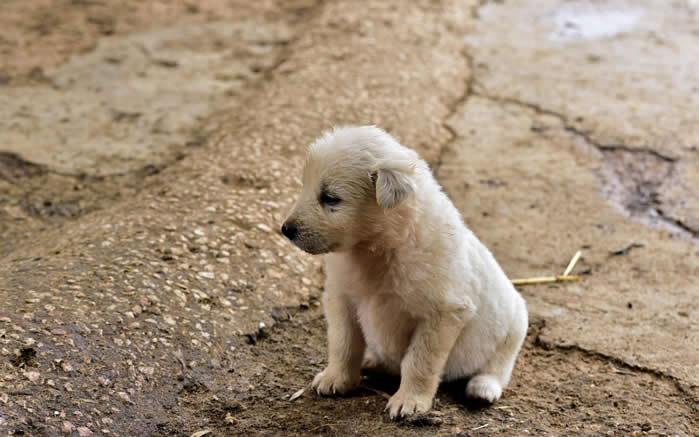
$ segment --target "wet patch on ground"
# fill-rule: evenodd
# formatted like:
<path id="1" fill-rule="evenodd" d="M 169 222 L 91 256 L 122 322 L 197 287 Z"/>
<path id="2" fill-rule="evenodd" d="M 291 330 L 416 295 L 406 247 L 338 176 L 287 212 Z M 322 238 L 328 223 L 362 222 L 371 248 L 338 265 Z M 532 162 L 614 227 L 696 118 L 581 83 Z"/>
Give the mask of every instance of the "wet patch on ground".
<path id="1" fill-rule="evenodd" d="M 601 184 L 601 195 L 628 217 L 644 224 L 669 230 L 688 238 L 696 239 L 699 234 L 692 217 L 677 217 L 674 212 L 677 205 L 684 205 L 688 198 L 695 197 L 689 186 L 693 182 L 684 179 L 676 168 L 681 165 L 680 158 L 665 155 L 649 147 L 633 147 L 622 144 L 602 144 L 593 139 L 592 132 L 577 127 L 564 115 L 535 104 L 511 98 L 503 98 L 486 95 L 480 92 L 472 91 L 468 96 L 480 97 L 501 105 L 513 105 L 528 111 L 532 111 L 545 121 L 531 127 L 532 132 L 546 136 L 551 129 L 564 131 L 578 140 L 581 147 L 596 156 L 602 164 L 595 170 Z M 473 79 L 477 86 L 477 79 Z"/>
<path id="2" fill-rule="evenodd" d="M 672 212 L 666 210 L 664 202 L 682 201 L 682 199 L 668 199 L 662 195 L 678 186 L 682 186 L 686 184 L 677 173 L 675 168 L 677 160 L 646 150 L 631 149 L 614 146 L 598 147 L 603 157 L 604 168 L 600 172 L 600 177 L 603 181 L 603 195 L 611 202 L 630 217 L 652 226 L 658 226 L 673 230 L 689 237 L 697 238 L 699 234 L 699 229 L 695 229 L 681 219 L 674 216 Z"/>

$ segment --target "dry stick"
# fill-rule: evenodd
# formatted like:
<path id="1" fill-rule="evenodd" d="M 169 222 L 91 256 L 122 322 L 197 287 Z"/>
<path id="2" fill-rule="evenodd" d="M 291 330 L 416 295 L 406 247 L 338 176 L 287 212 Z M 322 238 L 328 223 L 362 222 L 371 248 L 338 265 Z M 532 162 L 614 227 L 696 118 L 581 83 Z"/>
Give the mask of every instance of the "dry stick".
<path id="1" fill-rule="evenodd" d="M 582 253 L 581 251 L 577 251 L 573 257 L 562 275 L 558 276 L 551 276 L 516 279 L 512 280 L 513 285 L 526 285 L 561 282 L 566 281 L 575 281 L 580 279 L 579 276 L 571 275 L 570 274 L 580 258 Z"/>
<path id="2" fill-rule="evenodd" d="M 305 393 L 306 389 L 310 387 L 311 386 L 306 386 L 308 387 L 304 387 L 294 393 L 290 396 L 289 401 L 292 402 L 303 395 Z"/>
<path id="3" fill-rule="evenodd" d="M 572 271 L 581 256 L 582 252 L 581 251 L 577 251 L 573 258 L 571 260 L 564 272 L 562 276 L 568 276 Z"/>
<path id="4" fill-rule="evenodd" d="M 361 385 L 361 387 L 378 395 L 386 399 L 390 399 L 391 395 L 387 393 L 380 390 L 369 387 L 365 385 Z"/>
<path id="5" fill-rule="evenodd" d="M 572 275 L 574 276 L 558 276 L 536 277 L 530 278 L 516 279 L 512 280 L 513 285 L 529 285 L 536 284 L 551 283 L 567 281 L 575 281 L 580 279 L 579 276 Z"/>

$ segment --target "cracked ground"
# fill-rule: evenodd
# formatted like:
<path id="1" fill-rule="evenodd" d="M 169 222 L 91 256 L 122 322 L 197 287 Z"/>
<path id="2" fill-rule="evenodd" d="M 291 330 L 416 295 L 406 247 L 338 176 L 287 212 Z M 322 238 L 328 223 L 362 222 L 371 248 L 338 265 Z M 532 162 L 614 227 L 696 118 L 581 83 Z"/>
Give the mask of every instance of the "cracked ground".
<path id="1" fill-rule="evenodd" d="M 350 0 L 239 1 L 207 0 L 198 2 L 142 1 L 7 0 L 0 7 L 0 303 L 0 435 L 179 435 L 696 435 L 699 424 L 699 112 L 699 10 L 696 1 L 544 1 L 533 3 L 502 1 L 364 1 L 361 8 Z M 504 397 L 490 408 L 467 403 L 462 382 L 441 387 L 433 415 L 414 422 L 390 422 L 382 409 L 399 381 L 368 373 L 359 390 L 346 398 L 321 398 L 302 390 L 325 364 L 325 324 L 319 304 L 323 279 L 319 261 L 293 248 L 276 232 L 298 189 L 304 147 L 332 124 L 378 124 L 424 155 L 465 219 L 513 278 L 560 274 L 576 250 L 584 253 L 576 268 L 579 282 L 522 287 L 530 312 L 530 332 Z"/>

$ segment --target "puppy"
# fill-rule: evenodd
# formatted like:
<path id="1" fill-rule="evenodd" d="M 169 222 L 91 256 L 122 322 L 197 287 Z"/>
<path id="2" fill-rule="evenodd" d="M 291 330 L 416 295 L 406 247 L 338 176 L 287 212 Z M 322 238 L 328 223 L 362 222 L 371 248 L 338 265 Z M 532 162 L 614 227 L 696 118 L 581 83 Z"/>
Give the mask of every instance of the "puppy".
<path id="1" fill-rule="evenodd" d="M 326 280 L 323 302 L 328 328 L 328 365 L 311 383 L 319 394 L 328 395 L 347 392 L 358 385 L 362 366 L 379 366 L 401 376 L 400 388 L 389 400 L 386 408 L 392 418 L 426 412 L 430 409 L 440 381 L 469 377 L 466 396 L 492 402 L 498 399 L 507 384 L 528 327 L 528 318 L 525 303 L 487 248 L 465 226 L 459 213 L 437 183 L 427 165 L 414 151 L 403 146 L 385 132 L 373 126 L 337 128 L 319 138 L 310 146 L 303 174 L 303 190 L 281 231 L 294 245 L 311 254 L 325 254 Z"/>

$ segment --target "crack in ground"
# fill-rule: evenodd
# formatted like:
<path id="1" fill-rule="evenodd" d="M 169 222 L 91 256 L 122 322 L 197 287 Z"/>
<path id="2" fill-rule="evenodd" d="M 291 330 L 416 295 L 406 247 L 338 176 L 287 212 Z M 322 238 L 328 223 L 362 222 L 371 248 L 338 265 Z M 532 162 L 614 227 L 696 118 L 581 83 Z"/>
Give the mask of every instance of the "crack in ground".
<path id="1" fill-rule="evenodd" d="M 699 238 L 699 229 L 695 229 L 685 223 L 680 219 L 667 214 L 663 209 L 663 202 L 661 198 L 662 191 L 670 185 L 676 173 L 677 158 L 665 155 L 648 147 L 640 148 L 634 148 L 621 144 L 602 144 L 592 139 L 588 133 L 566 124 L 563 117 L 564 130 L 581 139 L 587 144 L 592 146 L 602 154 L 604 158 L 603 162 L 607 168 L 606 183 L 603 189 L 606 198 L 615 203 L 630 216 L 634 218 L 644 218 L 652 224 L 662 224 L 679 233 L 684 234 L 694 239 Z"/>
<path id="2" fill-rule="evenodd" d="M 577 344 L 562 344 L 551 341 L 542 340 L 541 334 L 546 326 L 546 319 L 541 319 L 530 322 L 530 327 L 533 331 L 534 342 L 532 343 L 534 346 L 544 350 L 555 350 L 566 353 L 578 352 L 585 356 L 613 364 L 628 371 L 632 372 L 648 374 L 671 383 L 677 390 L 692 409 L 699 410 L 699 399 L 684 385 L 680 379 L 672 375 L 666 373 L 658 369 L 630 363 L 618 357 L 594 350 L 585 348 Z"/>
<path id="3" fill-rule="evenodd" d="M 581 139 L 584 143 L 600 153 L 605 157 L 602 161 L 606 168 L 606 174 L 598 175 L 603 178 L 603 193 L 606 198 L 615 204 L 629 216 L 654 225 L 661 225 L 694 239 L 699 238 L 699 229 L 695 229 L 680 219 L 667 214 L 663 209 L 660 196 L 662 189 L 676 174 L 675 168 L 678 158 L 666 155 L 648 147 L 632 147 L 622 144 L 604 144 L 592 138 L 591 131 L 585 131 L 573 126 L 565 115 L 545 108 L 537 104 L 507 97 L 497 97 L 484 92 L 472 91 L 471 95 L 501 104 L 509 104 L 529 109 L 540 115 L 552 116 L 561 122 L 563 130 L 575 137 Z M 474 87 L 481 88 L 475 78 L 471 81 Z"/>
<path id="4" fill-rule="evenodd" d="M 660 219 L 667 223 L 670 223 L 684 230 L 694 238 L 699 238 L 699 230 L 693 228 L 685 223 L 681 220 L 667 215 L 661 207 L 656 207 L 655 211 Z"/>
<path id="5" fill-rule="evenodd" d="M 570 124 L 566 116 L 558 112 L 544 108 L 538 104 L 522 101 L 518 99 L 507 97 L 497 97 L 487 93 L 479 92 L 474 92 L 473 95 L 479 97 L 502 104 L 509 104 L 530 109 L 540 115 L 545 115 L 552 116 L 560 120 L 565 131 L 583 139 L 587 143 L 604 152 L 609 151 L 622 151 L 637 154 L 649 154 L 663 161 L 670 163 L 678 162 L 678 158 L 667 156 L 651 148 L 646 147 L 640 148 L 634 148 L 621 144 L 603 144 L 593 139 L 590 131 L 581 130 Z M 474 86 L 482 87 L 474 80 Z"/>
<path id="6" fill-rule="evenodd" d="M 444 155 L 460 137 L 456 131 L 449 125 L 448 120 L 456 114 L 458 110 L 473 94 L 473 90 L 472 86 L 473 82 L 473 71 L 472 67 L 473 63 L 472 57 L 463 48 L 462 54 L 466 60 L 470 73 L 469 71 L 470 76 L 465 85 L 464 91 L 449 107 L 449 112 L 442 122 L 443 128 L 449 132 L 450 138 L 441 145 L 436 162 L 432 166 L 432 171 L 435 178 L 438 179 L 440 169 L 443 164 Z"/>
<path id="7" fill-rule="evenodd" d="M 630 153 L 637 153 L 648 154 L 668 163 L 674 163 L 678 161 L 677 158 L 666 156 L 655 150 L 650 148 L 634 148 L 626 146 L 622 144 L 615 144 L 605 145 L 594 141 L 588 137 L 589 133 L 578 130 L 576 128 L 568 126 L 564 126 L 565 130 L 574 134 L 574 135 L 583 137 L 587 142 L 593 144 L 598 149 L 605 152 L 610 151 L 610 152 L 619 151 Z"/>
<path id="8" fill-rule="evenodd" d="M 509 97 L 497 97 L 487 92 L 486 88 L 478 82 L 475 72 L 475 59 L 465 46 L 461 52 L 469 70 L 469 75 L 463 94 L 449 106 L 449 112 L 441 124 L 452 136 L 440 148 L 437 160 L 432 167 L 434 176 L 438 178 L 445 154 L 461 136 L 447 123 L 466 102 L 472 96 L 480 97 L 501 104 L 510 104 L 529 109 L 540 115 L 552 116 L 560 121 L 564 130 L 601 153 L 608 173 L 603 185 L 603 193 L 605 197 L 632 218 L 641 219 L 654 225 L 663 225 L 676 232 L 694 239 L 699 238 L 699 229 L 694 229 L 679 218 L 671 216 L 664 211 L 660 194 L 663 185 L 675 175 L 675 168 L 678 158 L 665 155 L 649 147 L 636 148 L 621 144 L 604 144 L 592 138 L 591 131 L 584 131 L 572 125 L 564 114 L 543 107 L 537 104 Z M 479 20 L 479 11 L 489 0 L 482 0 L 470 10 L 473 20 Z"/>
<path id="9" fill-rule="evenodd" d="M 476 83 L 475 78 L 475 64 L 473 56 L 468 52 L 466 46 L 459 52 L 464 58 L 469 71 L 468 79 L 465 82 L 464 92 L 454 101 L 448 106 L 449 112 L 442 122 L 442 127 L 450 133 L 451 138 L 444 143 L 440 147 L 438 156 L 436 161 L 432 166 L 434 178 L 438 178 L 438 174 L 443 162 L 444 155 L 450 148 L 452 144 L 460 138 L 457 132 L 449 125 L 448 120 L 452 118 L 468 99 L 475 94 L 474 87 Z M 489 0 L 481 0 L 471 8 L 471 16 L 474 21 L 480 19 L 479 11 Z"/>

